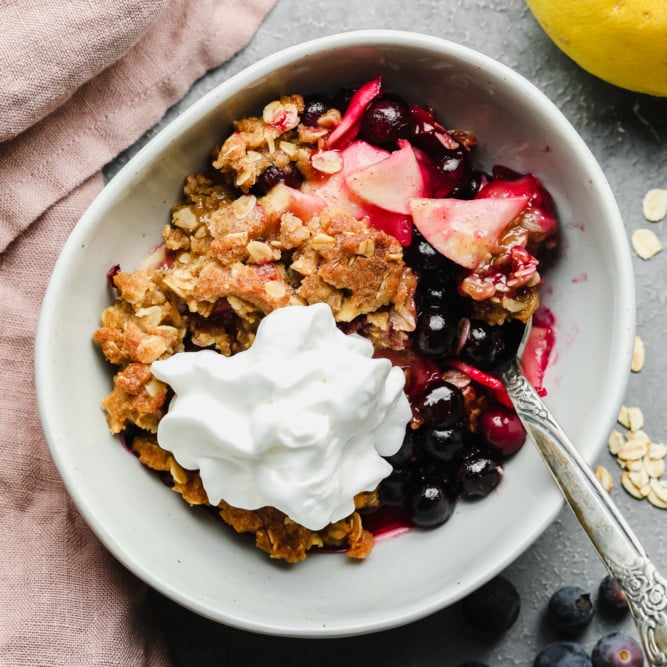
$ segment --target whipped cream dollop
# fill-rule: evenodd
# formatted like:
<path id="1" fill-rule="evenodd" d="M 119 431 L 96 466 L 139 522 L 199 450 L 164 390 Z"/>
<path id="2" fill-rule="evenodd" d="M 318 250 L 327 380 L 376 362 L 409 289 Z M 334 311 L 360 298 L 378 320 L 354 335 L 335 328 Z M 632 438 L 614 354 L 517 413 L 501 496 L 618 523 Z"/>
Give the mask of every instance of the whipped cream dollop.
<path id="1" fill-rule="evenodd" d="M 293 521 L 315 531 L 354 512 L 354 495 L 374 489 L 393 469 L 384 458 L 399 451 L 412 412 L 404 391 L 404 373 L 387 359 L 374 359 L 372 342 L 356 334 L 346 335 L 338 329 L 330 308 L 325 303 L 308 306 L 291 306 L 275 310 L 261 321 L 252 347 L 229 358 L 212 350 L 179 353 L 151 365 L 154 376 L 170 385 L 176 394 L 158 428 L 159 446 L 172 452 L 179 465 L 199 472 L 210 503 L 217 505 L 222 499 L 234 507 L 251 510 L 271 505 L 288 515 Z"/>

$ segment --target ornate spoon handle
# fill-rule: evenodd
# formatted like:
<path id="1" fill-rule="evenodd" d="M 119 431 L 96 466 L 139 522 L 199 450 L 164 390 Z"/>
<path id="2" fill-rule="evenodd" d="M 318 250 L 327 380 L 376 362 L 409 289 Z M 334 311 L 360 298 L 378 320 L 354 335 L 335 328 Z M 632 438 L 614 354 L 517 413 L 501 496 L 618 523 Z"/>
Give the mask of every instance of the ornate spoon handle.
<path id="1" fill-rule="evenodd" d="M 617 579 L 626 596 L 650 665 L 667 667 L 667 580 L 658 572 L 634 534 L 592 472 L 523 374 L 516 359 L 502 371 L 502 378 L 519 418 L 534 441 L 568 503 L 612 576 Z"/>

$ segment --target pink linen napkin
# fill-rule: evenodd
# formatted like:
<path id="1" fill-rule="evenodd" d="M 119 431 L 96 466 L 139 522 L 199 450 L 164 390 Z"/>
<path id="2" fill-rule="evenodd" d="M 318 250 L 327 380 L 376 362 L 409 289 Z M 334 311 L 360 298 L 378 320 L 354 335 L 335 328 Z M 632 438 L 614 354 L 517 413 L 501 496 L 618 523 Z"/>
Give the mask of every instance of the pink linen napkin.
<path id="1" fill-rule="evenodd" d="M 0 365 L 3 381 L 0 396 L 0 604 L 0 665 L 61 665 L 91 667 L 99 665 L 167 665 L 169 661 L 161 639 L 149 620 L 145 603 L 146 588 L 113 559 L 87 528 L 65 492 L 44 441 L 36 409 L 33 374 L 33 343 L 40 304 L 52 267 L 69 232 L 103 184 L 100 168 L 149 129 L 197 78 L 243 48 L 276 0 L 109 0 L 99 3 L 89 0 L 7 0 L 0 4 Z"/>

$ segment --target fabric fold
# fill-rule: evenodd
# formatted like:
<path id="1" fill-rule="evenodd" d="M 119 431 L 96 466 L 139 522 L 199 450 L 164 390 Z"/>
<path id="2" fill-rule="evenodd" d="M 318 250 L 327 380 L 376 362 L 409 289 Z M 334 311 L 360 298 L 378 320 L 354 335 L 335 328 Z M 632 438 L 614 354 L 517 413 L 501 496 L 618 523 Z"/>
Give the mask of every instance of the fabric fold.
<path id="1" fill-rule="evenodd" d="M 70 231 L 104 184 L 100 169 L 152 126 L 207 70 L 220 64 L 245 45 L 276 0 L 216 0 L 153 2 L 142 0 L 112 0 L 103 7 L 95 2 L 46 0 L 35 4 L 45 16 L 59 16 L 63 6 L 77 8 L 66 33 L 82 44 L 67 55 L 71 73 L 65 77 L 71 87 L 63 96 L 45 89 L 41 100 L 25 110 L 25 123 L 34 122 L 43 109 L 50 113 L 0 145 L 0 365 L 3 375 L 3 391 L 0 395 L 0 454 L 4 463 L 0 471 L 0 603 L 4 613 L 0 630 L 0 666 L 95 666 L 110 665 L 164 667 L 170 662 L 160 634 L 148 614 L 145 587 L 110 555 L 85 524 L 64 489 L 41 432 L 33 379 L 34 339 L 40 306 L 53 266 Z M 104 23 L 110 7 L 127 7 L 128 23 L 100 59 L 77 70 L 75 66 L 93 43 L 104 44 L 112 28 Z M 0 5 L 0 38 L 8 30 L 5 18 L 29 3 L 18 0 Z M 28 19 L 11 27 L 29 32 Z M 62 382 L 77 382 L 73 376 Z"/>
<path id="2" fill-rule="evenodd" d="M 156 123 L 168 108 L 181 98 L 197 78 L 238 51 L 248 40 L 275 0 L 255 0 L 251 2 L 238 2 L 234 0 L 202 0 L 196 3 L 175 0 L 154 22 L 146 33 L 122 58 L 76 90 L 66 103 L 13 139 L 0 144 L 0 191 L 3 195 L 0 201 L 0 252 L 35 219 L 67 193 L 101 168 Z"/>
<path id="3" fill-rule="evenodd" d="M 168 0 L 147 0 L 139 4 L 134 0 L 111 0 L 93 5 L 90 0 L 70 0 L 65 3 L 49 3 L 45 11 L 45 3 L 32 0 L 15 0 L 5 4 L 0 10 L 2 25 L 9 29 L 3 30 L 3 38 L 0 42 L 0 141 L 11 139 L 58 107 L 80 86 L 121 57 L 143 34 L 168 4 Z"/>

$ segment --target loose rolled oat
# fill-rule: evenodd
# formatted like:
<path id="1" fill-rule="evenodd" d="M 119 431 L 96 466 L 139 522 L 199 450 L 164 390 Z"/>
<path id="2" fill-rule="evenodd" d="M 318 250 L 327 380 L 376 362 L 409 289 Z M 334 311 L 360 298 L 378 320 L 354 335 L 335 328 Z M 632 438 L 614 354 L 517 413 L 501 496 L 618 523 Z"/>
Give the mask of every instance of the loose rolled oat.
<path id="1" fill-rule="evenodd" d="M 613 478 L 610 472 L 603 466 L 599 464 L 595 471 L 595 475 L 601 485 L 608 493 L 612 491 L 613 485 Z"/>
<path id="2" fill-rule="evenodd" d="M 623 426 L 633 432 L 642 429 L 644 422 L 644 418 L 641 409 L 637 407 L 632 407 L 622 406 L 619 411 L 618 422 Z"/>
<path id="3" fill-rule="evenodd" d="M 632 233 L 631 240 L 632 246 L 636 254 L 641 258 L 646 260 L 651 258 L 662 250 L 662 244 L 654 232 L 648 229 L 642 228 L 636 230 Z"/>
<path id="4" fill-rule="evenodd" d="M 643 369 L 645 362 L 645 348 L 643 340 L 637 335 L 634 338 L 633 354 L 631 364 L 631 371 L 636 373 L 641 371 Z"/>
<path id="5" fill-rule="evenodd" d="M 667 457 L 667 445 L 653 442 L 647 433 L 641 429 L 631 430 L 632 422 L 632 415 L 640 415 L 643 424 L 643 416 L 638 408 L 630 408 L 623 406 L 619 412 L 618 421 L 628 430 L 623 434 L 617 430 L 612 431 L 608 440 L 608 450 L 615 458 L 622 471 L 620 477 L 621 485 L 628 494 L 639 500 L 646 499 L 654 506 L 661 509 L 667 509 L 667 481 L 664 477 Z M 600 465 L 594 473 L 605 489 L 609 483 L 605 476 L 606 470 Z"/>
<path id="6" fill-rule="evenodd" d="M 642 206 L 642 211 L 644 216 L 647 221 L 658 222 L 667 216 L 667 189 L 656 188 L 648 191 L 643 199 Z"/>

